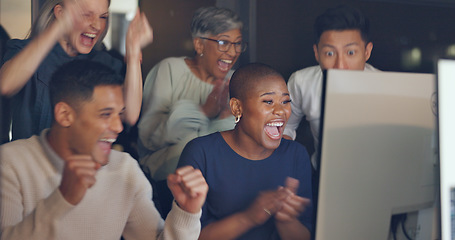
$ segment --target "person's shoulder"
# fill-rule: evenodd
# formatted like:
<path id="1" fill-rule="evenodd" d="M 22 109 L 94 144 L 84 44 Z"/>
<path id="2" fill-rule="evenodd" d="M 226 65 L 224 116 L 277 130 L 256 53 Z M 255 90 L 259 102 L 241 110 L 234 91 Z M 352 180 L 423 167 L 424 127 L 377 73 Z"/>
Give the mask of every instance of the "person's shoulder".
<path id="1" fill-rule="evenodd" d="M 221 133 L 220 132 L 217 132 L 194 138 L 187 143 L 185 147 L 185 151 L 194 151 L 211 152 L 215 151 L 217 145 L 220 144 L 220 140 L 222 139 Z"/>
<path id="2" fill-rule="evenodd" d="M 315 66 L 307 67 L 299 70 L 293 73 L 290 78 L 289 81 L 292 82 L 297 82 L 295 83 L 302 82 L 315 81 L 319 80 L 322 76 L 322 72 L 320 66 L 318 65 Z"/>
<path id="3" fill-rule="evenodd" d="M 0 147 L 2 150 L 6 149 L 10 149 L 19 147 L 23 147 L 27 148 L 33 146 L 35 142 L 36 144 L 38 141 L 38 136 L 34 135 L 29 138 L 25 139 L 20 139 L 16 140 L 0 145 Z"/>
<path id="4" fill-rule="evenodd" d="M 165 65 L 172 66 L 180 66 L 187 63 L 184 62 L 185 57 L 169 57 L 164 59 L 163 59 L 155 65 L 157 66 L 161 66 Z"/>
<path id="5" fill-rule="evenodd" d="M 112 168 L 123 168 L 126 166 L 133 167 L 138 166 L 138 162 L 128 153 L 119 151 L 112 149 L 109 156 L 109 161 L 108 166 L 110 166 Z"/>
<path id="6" fill-rule="evenodd" d="M 30 41 L 29 39 L 22 40 L 20 39 L 11 39 L 7 41 L 6 46 L 6 51 L 4 51 L 4 54 L 3 59 L 5 62 L 10 59 L 24 48 Z"/>
<path id="7" fill-rule="evenodd" d="M 279 148 L 284 152 L 293 152 L 298 154 L 303 153 L 307 153 L 307 151 L 305 147 L 300 143 L 296 141 L 292 140 L 287 140 L 289 139 L 282 138 Z"/>
<path id="8" fill-rule="evenodd" d="M 292 140 L 287 140 L 289 139 L 282 138 L 281 141 L 280 146 L 283 146 L 281 145 L 288 147 L 300 148 L 304 148 L 304 146 L 300 143 L 296 141 Z"/>
<path id="9" fill-rule="evenodd" d="M 122 186 L 128 186 L 133 189 L 140 191 L 144 189 L 149 187 L 149 183 L 139 165 L 138 161 L 132 157 L 129 153 L 117 151 L 118 150 L 111 150 L 109 157 L 109 162 L 99 170 L 99 177 L 106 179 L 115 179 L 115 181 L 123 182 Z"/>
<path id="10" fill-rule="evenodd" d="M 382 71 L 372 66 L 371 64 L 367 63 L 366 62 L 364 70 L 367 71 L 371 71 L 375 72 Z"/>
<path id="11" fill-rule="evenodd" d="M 321 69 L 319 65 L 314 65 L 316 66 L 312 66 L 308 67 L 298 70 L 297 71 L 292 74 L 295 75 L 308 75 L 315 74 L 321 72 Z"/>
<path id="12" fill-rule="evenodd" d="M 23 47 L 27 45 L 30 41 L 30 39 L 11 39 L 7 41 L 7 46 L 10 47 Z"/>
<path id="13" fill-rule="evenodd" d="M 220 132 L 215 132 L 210 134 L 202 136 L 192 139 L 189 143 L 196 145 L 210 145 L 217 142 L 222 137 Z"/>
<path id="14" fill-rule="evenodd" d="M 123 65 L 123 61 L 121 60 L 120 56 L 116 55 L 105 50 L 94 50 L 88 55 L 90 55 L 92 60 L 101 62 L 102 63 L 116 70 L 115 68 L 119 68 L 118 67 Z"/>
<path id="15" fill-rule="evenodd" d="M 132 157 L 129 153 L 125 152 L 123 152 L 112 149 L 109 156 L 109 160 L 108 164 L 103 167 L 106 168 L 106 171 L 118 174 L 119 178 L 121 176 L 126 176 L 129 178 L 133 173 L 133 175 L 137 175 L 142 173 L 142 170 L 140 169 L 138 161 Z"/>
<path id="16" fill-rule="evenodd" d="M 0 151 L 2 158 L 2 162 L 5 161 L 9 161 L 7 160 L 12 158 L 10 156 L 26 155 L 37 151 L 42 151 L 42 148 L 39 142 L 38 136 L 35 135 L 31 137 L 26 139 L 20 139 L 0 145 Z M 14 162 L 18 159 L 14 158 L 13 160 Z"/>
<path id="17" fill-rule="evenodd" d="M 150 70 L 149 74 L 153 75 L 163 71 L 167 73 L 167 74 L 171 74 L 175 76 L 174 77 L 189 71 L 184 59 L 186 58 L 184 57 L 169 57 L 164 59 L 163 59 L 153 66 L 154 67 Z"/>

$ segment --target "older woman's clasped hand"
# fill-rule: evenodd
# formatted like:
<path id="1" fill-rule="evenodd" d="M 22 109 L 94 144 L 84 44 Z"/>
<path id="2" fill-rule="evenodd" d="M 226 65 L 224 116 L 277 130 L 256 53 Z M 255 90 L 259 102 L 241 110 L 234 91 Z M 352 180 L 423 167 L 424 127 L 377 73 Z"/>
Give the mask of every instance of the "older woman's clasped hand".
<path id="1" fill-rule="evenodd" d="M 221 119 L 232 115 L 230 110 L 228 97 L 229 95 L 229 82 L 222 79 L 218 79 L 213 81 L 213 88 L 212 92 L 208 96 L 206 102 L 202 105 L 202 109 L 205 115 L 209 118 L 213 118 L 218 117 Z"/>
<path id="2" fill-rule="evenodd" d="M 278 221 L 283 222 L 296 220 L 304 211 L 306 206 L 310 204 L 310 200 L 296 195 L 299 183 L 300 182 L 296 179 L 288 177 L 286 181 L 286 187 L 280 187 L 276 190 L 261 192 L 251 206 L 244 212 L 248 219 L 255 225 L 263 225 L 267 220 L 273 216 L 277 222 Z"/>

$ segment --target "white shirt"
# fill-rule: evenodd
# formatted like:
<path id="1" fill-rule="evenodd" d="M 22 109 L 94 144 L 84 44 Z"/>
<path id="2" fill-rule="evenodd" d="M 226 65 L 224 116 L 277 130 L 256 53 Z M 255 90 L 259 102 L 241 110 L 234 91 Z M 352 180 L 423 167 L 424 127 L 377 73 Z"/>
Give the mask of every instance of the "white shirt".
<path id="1" fill-rule="evenodd" d="M 303 117 L 309 122 L 311 131 L 313 136 L 315 149 L 317 150 L 319 145 L 319 132 L 321 109 L 321 102 L 322 86 L 323 74 L 320 65 L 309 67 L 294 72 L 289 79 L 288 84 L 287 83 L 291 98 L 292 113 L 288 121 L 283 134 L 289 136 L 295 140 L 296 136 L 296 131 Z M 364 71 L 379 71 L 369 64 L 365 64 Z M 316 157 L 314 153 L 311 157 L 314 169 L 317 169 Z"/>

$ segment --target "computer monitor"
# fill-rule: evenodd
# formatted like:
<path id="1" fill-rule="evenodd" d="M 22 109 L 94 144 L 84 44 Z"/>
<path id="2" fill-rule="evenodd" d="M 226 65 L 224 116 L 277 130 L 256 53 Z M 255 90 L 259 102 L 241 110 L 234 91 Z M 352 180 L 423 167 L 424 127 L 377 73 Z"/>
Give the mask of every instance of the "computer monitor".
<path id="1" fill-rule="evenodd" d="M 455 239 L 455 144 L 455 60 L 442 59 L 438 61 L 437 67 L 438 81 L 437 87 L 438 91 L 438 122 L 440 178 L 440 209 L 441 239 Z"/>
<path id="2" fill-rule="evenodd" d="M 432 207 L 436 193 L 435 180 L 436 163 L 435 144 L 435 129 L 436 123 L 434 111 L 435 85 L 434 75 L 428 74 L 334 70 L 328 70 L 324 83 L 321 126 L 319 199 L 317 209 L 316 240 L 350 239 L 388 240 L 392 215 Z"/>

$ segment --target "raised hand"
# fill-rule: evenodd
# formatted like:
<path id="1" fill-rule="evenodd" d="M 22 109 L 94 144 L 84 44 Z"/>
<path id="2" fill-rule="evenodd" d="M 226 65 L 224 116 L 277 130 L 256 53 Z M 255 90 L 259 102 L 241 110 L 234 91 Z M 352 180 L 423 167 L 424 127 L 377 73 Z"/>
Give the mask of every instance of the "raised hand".
<path id="1" fill-rule="evenodd" d="M 176 170 L 174 174 L 170 174 L 167 179 L 168 186 L 180 208 L 188 212 L 193 213 L 198 213 L 201 209 L 205 201 L 208 190 L 208 186 L 200 170 L 194 168 L 190 166 L 186 166 L 180 168 Z"/>
<path id="2" fill-rule="evenodd" d="M 95 162 L 91 156 L 87 155 L 73 155 L 65 159 L 65 163 L 60 186 L 59 185 L 59 189 L 62 195 L 69 203 L 73 205 L 77 205 L 81 201 L 85 195 L 86 191 L 94 185 L 96 181 L 95 174 L 96 176 L 97 171 L 101 166 L 99 163 Z"/>
<path id="3" fill-rule="evenodd" d="M 283 200 L 281 209 L 275 213 L 275 219 L 278 221 L 290 221 L 296 219 L 300 214 L 304 212 L 306 205 L 310 204 L 310 200 L 296 195 L 299 185 L 299 181 L 296 179 L 288 177 L 286 180 L 285 188 L 281 187 L 279 189 L 286 191 L 289 195 Z"/>
<path id="4" fill-rule="evenodd" d="M 57 18 L 57 23 L 60 29 L 63 35 L 64 34 L 74 31 L 83 30 L 85 26 L 85 22 L 86 20 L 84 16 L 85 6 L 80 1 L 74 0 L 64 0 L 62 5 L 57 10 L 60 17 Z"/>
<path id="5" fill-rule="evenodd" d="M 131 56 L 141 56 L 141 50 L 149 44 L 153 42 L 153 30 L 148 21 L 144 13 L 141 13 L 138 8 L 136 14 L 130 24 L 127 31 L 126 40 L 126 47 L 127 57 Z"/>

